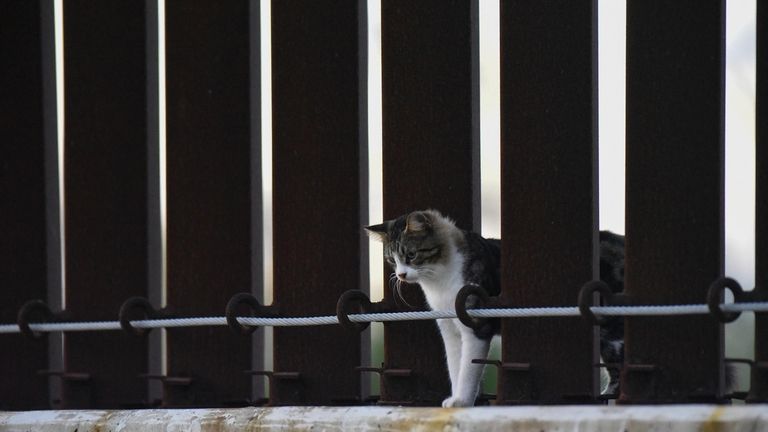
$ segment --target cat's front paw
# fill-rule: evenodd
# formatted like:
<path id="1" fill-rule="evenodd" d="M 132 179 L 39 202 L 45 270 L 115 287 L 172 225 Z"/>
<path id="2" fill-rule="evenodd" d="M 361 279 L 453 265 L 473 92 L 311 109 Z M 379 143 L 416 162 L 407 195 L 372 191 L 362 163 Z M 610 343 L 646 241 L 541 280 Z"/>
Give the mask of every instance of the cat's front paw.
<path id="1" fill-rule="evenodd" d="M 452 396 L 445 399 L 442 403 L 442 407 L 446 408 L 455 407 L 469 407 L 474 406 L 474 400 L 470 401 L 456 396 Z"/>

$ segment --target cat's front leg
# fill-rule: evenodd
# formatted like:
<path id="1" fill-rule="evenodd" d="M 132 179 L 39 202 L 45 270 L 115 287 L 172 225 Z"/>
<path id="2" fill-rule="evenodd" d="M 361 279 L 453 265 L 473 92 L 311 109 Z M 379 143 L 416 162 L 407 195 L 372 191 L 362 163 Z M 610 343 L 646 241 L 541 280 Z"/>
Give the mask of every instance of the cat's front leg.
<path id="1" fill-rule="evenodd" d="M 445 349 L 446 359 L 452 390 L 452 394 L 456 394 L 460 368 L 461 356 L 461 336 L 457 327 L 450 319 L 438 319 L 437 324 L 441 334 Z"/>
<path id="2" fill-rule="evenodd" d="M 443 401 L 443 407 L 461 407 L 474 406 L 475 400 L 478 394 L 484 368 L 484 364 L 474 364 L 471 360 L 478 359 L 486 359 L 490 348 L 490 340 L 477 338 L 471 328 L 461 326 L 460 332 L 461 336 L 461 355 L 458 379 L 453 388 L 453 393 L 451 397 Z"/>

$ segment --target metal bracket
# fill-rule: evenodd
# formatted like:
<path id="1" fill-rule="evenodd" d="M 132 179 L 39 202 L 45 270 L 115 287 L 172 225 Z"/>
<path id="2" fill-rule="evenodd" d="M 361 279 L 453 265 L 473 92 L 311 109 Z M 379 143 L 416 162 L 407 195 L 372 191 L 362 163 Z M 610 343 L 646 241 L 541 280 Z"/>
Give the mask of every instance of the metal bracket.
<path id="1" fill-rule="evenodd" d="M 768 301 L 768 290 L 755 289 L 746 293 L 737 281 L 728 277 L 716 279 L 710 286 L 707 293 L 707 304 L 711 314 L 718 320 L 723 323 L 728 323 L 734 321 L 739 318 L 742 312 L 735 312 L 725 313 L 720 308 L 724 290 L 728 289 L 733 293 L 735 303 L 746 303 L 753 302 Z"/>
<path id="2" fill-rule="evenodd" d="M 530 363 L 510 362 L 504 363 L 499 360 L 473 359 L 471 363 L 490 365 L 498 368 L 499 378 L 497 381 L 497 397 L 496 404 L 501 405 L 507 405 L 524 404 L 533 402 L 533 382 Z M 503 382 L 509 383 L 509 381 L 514 380 L 513 375 L 518 377 L 522 374 L 522 380 L 525 384 L 524 386 L 516 385 L 515 387 L 520 393 L 521 397 L 514 399 L 502 399 L 508 392 L 505 391 Z"/>
<path id="3" fill-rule="evenodd" d="M 238 315 L 238 309 L 242 306 L 248 306 L 250 309 L 250 317 L 277 317 L 279 313 L 279 309 L 277 305 L 266 306 L 261 304 L 256 297 L 249 293 L 239 293 L 231 297 L 226 306 L 225 314 L 228 325 L 233 332 L 243 335 L 250 335 L 259 327 L 255 326 L 244 326 L 239 323 L 237 319 Z"/>
<path id="4" fill-rule="evenodd" d="M 636 364 L 626 363 L 623 368 L 622 372 L 621 389 L 621 394 L 616 402 L 621 403 L 626 403 L 630 402 L 635 403 L 641 403 L 645 400 L 652 400 L 651 396 L 656 395 L 656 378 L 661 371 L 659 366 L 652 364 Z M 643 395 L 636 395 L 633 388 L 629 388 L 629 383 L 636 383 L 639 382 L 647 385 L 640 385 L 644 389 L 650 389 L 645 391 Z M 629 375 L 644 377 L 639 380 L 634 379 L 630 380 L 625 378 Z M 632 394 L 631 399 L 626 396 Z"/>
<path id="5" fill-rule="evenodd" d="M 337 301 L 336 310 L 337 319 L 342 326 L 352 331 L 361 332 L 367 328 L 370 324 L 369 322 L 352 322 L 348 317 L 350 308 L 355 302 L 362 313 L 370 313 L 372 306 L 370 299 L 364 292 L 357 290 L 348 290 L 343 293 Z"/>
<path id="6" fill-rule="evenodd" d="M 411 369 L 390 369 L 384 368 L 383 363 L 381 368 L 371 367 L 364 367 L 362 366 L 355 368 L 358 372 L 375 373 L 379 374 L 380 376 L 391 377 L 411 377 L 413 372 Z"/>
<path id="7" fill-rule="evenodd" d="M 136 328 L 131 325 L 130 321 L 136 319 L 149 319 L 170 318 L 172 317 L 167 308 L 155 309 L 149 301 L 149 300 L 143 297 L 132 297 L 123 302 L 119 310 L 118 317 L 121 328 L 128 334 L 139 336 L 146 336 L 152 329 L 140 328 Z M 140 312 L 139 317 L 133 317 L 129 316 L 134 312 Z"/>
<path id="8" fill-rule="evenodd" d="M 297 397 L 292 399 L 292 402 L 299 405 L 302 393 L 301 382 L 302 377 L 300 372 L 279 372 L 259 370 L 247 370 L 243 372 L 249 375 L 262 376 L 267 378 L 268 384 L 270 391 L 270 398 L 265 399 L 262 404 L 263 405 L 272 406 L 277 391 L 276 387 L 280 381 L 287 382 L 291 382 L 297 385 Z"/>
<path id="9" fill-rule="evenodd" d="M 479 309 L 491 307 L 496 307 L 500 306 L 498 297 L 490 297 L 484 289 L 477 285 L 465 285 L 457 294 L 454 305 L 456 314 L 460 322 L 466 326 L 476 330 L 480 330 L 488 325 L 488 319 L 476 318 L 471 317 L 467 311 L 467 302 L 472 296 L 478 304 L 473 305 L 473 309 Z"/>
<path id="10" fill-rule="evenodd" d="M 91 379 L 91 375 L 88 373 L 80 373 L 70 372 L 58 370 L 38 370 L 37 373 L 38 375 L 49 376 L 54 376 L 60 378 L 65 381 L 76 382 L 89 382 Z"/>
<path id="11" fill-rule="evenodd" d="M 189 377 L 158 375 L 144 374 L 140 374 L 139 377 L 140 378 L 148 380 L 157 380 L 168 386 L 184 387 L 188 387 L 192 385 L 194 378 Z"/>
<path id="12" fill-rule="evenodd" d="M 583 285 L 579 293 L 578 300 L 578 307 L 581 314 L 586 319 L 593 325 L 604 325 L 608 323 L 608 318 L 604 316 L 597 316 L 592 312 L 591 307 L 595 305 L 594 297 L 596 293 L 599 294 L 599 299 L 598 304 L 608 306 L 627 306 L 632 304 L 631 298 L 625 294 L 619 293 L 614 293 L 605 282 L 598 280 L 594 280 Z"/>
<path id="13" fill-rule="evenodd" d="M 23 304 L 17 315 L 17 323 L 22 334 L 27 337 L 33 339 L 40 339 L 47 336 L 48 332 L 34 332 L 30 327 L 30 319 L 37 323 L 46 323 L 61 322 L 65 319 L 66 311 L 62 311 L 54 313 L 45 302 L 38 300 L 32 300 Z"/>
<path id="14" fill-rule="evenodd" d="M 362 366 L 354 368 L 361 373 L 375 373 L 379 375 L 380 388 L 382 389 L 382 394 L 384 394 L 384 388 L 388 385 L 387 380 L 390 379 L 395 379 L 399 380 L 408 379 L 413 377 L 413 370 L 402 368 L 386 368 L 383 363 L 381 367 Z M 379 397 L 377 404 L 382 405 L 404 405 L 406 406 L 415 405 L 416 401 L 400 401 L 382 400 Z"/>

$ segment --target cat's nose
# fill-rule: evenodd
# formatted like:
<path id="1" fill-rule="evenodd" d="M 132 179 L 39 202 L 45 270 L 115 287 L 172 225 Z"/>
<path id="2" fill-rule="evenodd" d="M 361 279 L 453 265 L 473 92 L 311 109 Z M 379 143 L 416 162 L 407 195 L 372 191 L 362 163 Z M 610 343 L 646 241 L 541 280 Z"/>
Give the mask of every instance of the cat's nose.
<path id="1" fill-rule="evenodd" d="M 405 281 L 406 279 L 407 273 L 398 273 L 397 276 L 400 280 Z"/>

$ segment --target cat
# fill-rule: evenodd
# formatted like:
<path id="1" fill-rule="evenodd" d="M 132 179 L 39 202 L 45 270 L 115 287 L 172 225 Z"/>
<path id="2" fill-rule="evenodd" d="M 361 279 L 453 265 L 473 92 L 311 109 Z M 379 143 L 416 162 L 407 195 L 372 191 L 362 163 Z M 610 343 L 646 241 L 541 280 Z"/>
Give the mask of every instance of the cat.
<path id="1" fill-rule="evenodd" d="M 413 212 L 365 229 L 369 235 L 383 243 L 385 258 L 394 271 L 391 278 L 397 290 L 396 295 L 402 298 L 399 291 L 403 283 L 420 285 L 431 310 L 454 311 L 457 292 L 466 285 L 478 285 L 491 296 L 500 295 L 500 256 L 501 240 L 487 239 L 473 232 L 458 228 L 453 221 L 434 209 Z M 437 324 L 444 343 L 446 358 L 451 386 L 451 395 L 442 402 L 442 407 L 460 407 L 473 406 L 479 391 L 484 365 L 471 363 L 473 359 L 486 359 L 492 337 L 500 331 L 500 319 L 490 319 L 483 328 L 475 330 L 461 324 L 458 319 L 437 319 Z M 600 234 L 601 252 L 601 277 L 605 266 L 607 282 L 613 290 L 623 290 L 623 237 L 606 232 Z M 618 321 L 609 325 L 610 330 L 601 335 L 601 353 L 609 355 L 603 359 L 610 363 L 621 363 L 623 353 L 622 330 L 614 329 Z M 615 390 L 618 385 L 618 373 L 611 374 L 609 388 Z"/>
<path id="2" fill-rule="evenodd" d="M 619 394 L 620 370 L 619 366 L 624 362 L 624 318 L 619 316 L 608 316 L 605 323 L 600 328 L 600 353 L 602 361 L 608 365 L 603 371 L 608 375 L 606 383 L 601 392 L 602 394 L 615 397 Z M 606 283 L 614 295 L 624 292 L 625 244 L 624 237 L 608 231 L 601 231 L 599 235 L 600 249 L 600 260 L 599 264 L 600 280 Z"/>

